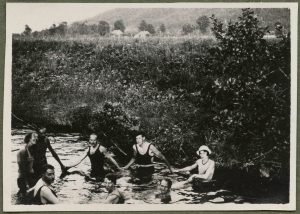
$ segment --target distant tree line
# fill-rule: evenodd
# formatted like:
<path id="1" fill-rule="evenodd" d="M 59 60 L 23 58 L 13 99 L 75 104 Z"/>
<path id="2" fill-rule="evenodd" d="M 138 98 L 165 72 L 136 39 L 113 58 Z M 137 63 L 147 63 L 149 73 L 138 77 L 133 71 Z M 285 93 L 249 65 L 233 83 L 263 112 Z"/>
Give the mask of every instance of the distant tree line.
<path id="1" fill-rule="evenodd" d="M 53 24 L 50 28 L 40 31 L 36 31 L 32 32 L 32 29 L 27 25 L 25 25 L 25 29 L 21 35 L 24 36 L 31 36 L 36 37 L 43 36 L 41 37 L 50 36 L 54 36 L 77 35 L 95 35 L 106 36 L 110 34 L 112 30 L 118 30 L 124 33 L 126 29 L 123 19 L 120 19 L 115 21 L 112 28 L 107 21 L 103 20 L 99 21 L 98 24 L 87 24 L 87 22 L 77 22 L 73 23 L 69 26 L 67 22 L 62 22 L 57 25 Z M 194 24 L 190 23 L 187 23 L 182 26 L 181 33 L 185 35 L 191 34 L 197 30 L 204 35 L 210 33 L 208 30 L 211 24 L 210 22 L 210 18 L 204 15 L 199 17 Z M 160 24 L 160 25 L 156 30 L 152 23 L 148 23 L 144 20 L 142 20 L 139 25 L 138 28 L 139 31 L 146 31 L 153 35 L 157 33 L 164 34 L 168 31 L 164 23 Z M 275 29 L 272 33 L 279 38 L 286 34 L 283 26 L 279 21 L 274 24 Z"/>
<path id="2" fill-rule="evenodd" d="M 99 21 L 98 24 L 88 24 L 85 22 L 76 22 L 68 26 L 68 22 L 62 22 L 58 25 L 53 24 L 50 28 L 45 30 L 32 32 L 31 28 L 26 24 L 25 29 L 22 35 L 25 36 L 52 36 L 56 35 L 60 36 L 64 36 L 68 34 L 71 35 L 100 34 L 98 35 L 103 36 L 110 34 L 111 30 L 119 30 L 124 33 L 126 28 L 124 22 L 121 18 L 120 20 L 115 21 L 112 29 L 107 21 L 103 20 Z M 196 21 L 197 26 L 190 24 L 186 24 L 182 26 L 182 33 L 186 35 L 191 33 L 198 29 L 204 34 L 206 33 L 210 23 L 208 16 L 200 16 Z M 166 33 L 167 29 L 164 23 L 160 24 L 160 25 L 156 30 L 152 23 L 148 23 L 143 19 L 138 26 L 139 31 L 146 31 L 153 35 L 157 33 L 164 34 Z"/>
<path id="3" fill-rule="evenodd" d="M 124 34 L 126 27 L 123 20 L 121 19 L 116 21 L 115 21 L 112 29 L 108 22 L 104 20 L 99 21 L 98 24 L 88 24 L 85 22 L 78 22 L 72 23 L 69 27 L 67 22 L 62 22 L 58 25 L 53 24 L 50 28 L 40 31 L 36 31 L 32 32 L 32 29 L 27 25 L 25 25 L 25 29 L 21 35 L 24 36 L 31 36 L 35 37 L 42 36 L 52 36 L 57 35 L 55 36 L 76 35 L 84 35 L 97 34 L 101 36 L 105 36 L 110 34 L 112 30 L 120 30 Z M 166 33 L 166 26 L 162 23 L 156 31 L 154 26 L 148 23 L 143 19 L 138 27 L 139 31 L 147 31 L 151 34 L 155 34 L 157 32 Z"/>
<path id="4" fill-rule="evenodd" d="M 199 30 L 202 34 L 206 34 L 207 32 L 207 30 L 210 24 L 210 19 L 206 16 L 200 16 L 196 21 L 196 26 L 193 25 L 188 23 L 189 24 L 184 24 L 182 27 L 182 33 L 185 35 L 189 34 L 193 32 L 197 29 L 199 29 Z"/>

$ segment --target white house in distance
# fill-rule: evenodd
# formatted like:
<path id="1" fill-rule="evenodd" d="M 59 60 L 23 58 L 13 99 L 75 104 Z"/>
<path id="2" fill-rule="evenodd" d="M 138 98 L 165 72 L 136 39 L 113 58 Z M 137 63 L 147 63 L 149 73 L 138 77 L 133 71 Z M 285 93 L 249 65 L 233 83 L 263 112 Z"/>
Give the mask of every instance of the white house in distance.
<path id="1" fill-rule="evenodd" d="M 136 38 L 145 38 L 150 36 L 150 33 L 147 31 L 142 31 L 138 33 L 133 37 Z"/>
<path id="2" fill-rule="evenodd" d="M 120 30 L 113 30 L 111 33 L 112 36 L 119 37 L 123 36 L 124 33 Z"/>

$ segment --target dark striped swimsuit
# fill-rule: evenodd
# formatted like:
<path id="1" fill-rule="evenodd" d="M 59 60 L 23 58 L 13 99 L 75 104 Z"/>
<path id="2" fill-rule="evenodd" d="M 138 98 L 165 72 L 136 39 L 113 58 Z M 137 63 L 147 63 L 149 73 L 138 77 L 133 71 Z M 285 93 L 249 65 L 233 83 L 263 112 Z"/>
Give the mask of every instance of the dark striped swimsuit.
<path id="1" fill-rule="evenodd" d="M 42 201 L 41 200 L 41 191 L 42 187 L 46 186 L 47 185 L 42 185 L 44 186 L 41 186 L 37 192 L 38 193 L 34 196 L 31 204 L 36 205 L 43 205 Z M 53 194 L 57 197 L 56 193 L 51 189 L 49 188 Z"/>
<path id="2" fill-rule="evenodd" d="M 152 160 L 151 162 L 152 156 L 149 155 L 150 148 L 151 144 L 149 144 L 148 148 L 145 154 L 140 154 L 140 153 L 138 149 L 137 144 L 136 146 L 135 144 L 137 153 L 136 156 L 136 164 L 143 165 L 147 165 L 152 164 Z M 149 166 L 145 167 L 141 167 L 137 168 L 136 176 L 141 179 L 146 178 L 152 177 L 152 175 L 154 172 L 154 166 Z"/>
<path id="3" fill-rule="evenodd" d="M 90 146 L 87 154 L 90 160 L 91 164 L 91 177 L 104 177 L 105 175 L 104 167 L 104 163 L 105 157 L 103 153 L 101 153 L 99 149 L 100 145 L 99 144 L 94 154 L 91 154 L 90 151 Z"/>

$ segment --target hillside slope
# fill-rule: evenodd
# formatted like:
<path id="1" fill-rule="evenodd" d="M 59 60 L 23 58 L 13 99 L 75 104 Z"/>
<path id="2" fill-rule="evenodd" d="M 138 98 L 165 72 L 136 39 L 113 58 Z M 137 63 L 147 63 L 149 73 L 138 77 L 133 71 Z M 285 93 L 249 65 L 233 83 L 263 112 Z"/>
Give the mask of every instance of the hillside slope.
<path id="1" fill-rule="evenodd" d="M 80 22 L 85 22 L 88 24 L 97 24 L 101 20 L 107 21 L 111 26 L 117 19 L 123 19 L 124 22 L 128 31 L 138 31 L 138 26 L 141 21 L 144 20 L 149 23 L 153 24 L 155 28 L 158 28 L 160 24 L 164 23 L 168 31 L 177 31 L 181 29 L 182 25 L 188 23 L 192 24 L 196 24 L 196 19 L 201 16 L 210 16 L 213 14 L 219 19 L 228 21 L 233 20 L 237 20 L 241 13 L 241 9 L 233 8 L 223 9 L 225 8 L 155 8 L 118 8 L 111 10 L 107 11 L 87 20 L 83 20 Z M 286 28 L 289 28 L 289 19 L 290 13 L 289 9 L 267 8 L 263 8 L 261 9 L 256 9 L 254 10 L 258 17 L 262 22 L 264 26 L 268 26 L 273 30 L 274 23 L 278 21 L 282 23 Z"/>

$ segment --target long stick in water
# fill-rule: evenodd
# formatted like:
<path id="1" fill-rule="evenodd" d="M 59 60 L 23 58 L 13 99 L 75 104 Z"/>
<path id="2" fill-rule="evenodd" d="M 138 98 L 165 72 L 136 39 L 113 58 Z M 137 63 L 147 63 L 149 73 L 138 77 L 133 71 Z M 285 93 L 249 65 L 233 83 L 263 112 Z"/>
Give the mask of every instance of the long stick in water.
<path id="1" fill-rule="evenodd" d="M 134 166 L 139 167 L 149 167 L 159 165 L 166 165 L 164 163 L 156 162 L 151 163 L 153 164 L 141 165 L 137 164 L 133 166 L 134 168 Z"/>
<path id="2" fill-rule="evenodd" d="M 35 131 L 39 132 L 39 130 L 38 125 L 37 127 L 34 123 L 33 125 L 26 122 L 20 118 L 15 115 L 15 114 L 11 112 L 11 114 L 13 117 L 21 122 L 28 128 L 34 129 Z"/>
<path id="3" fill-rule="evenodd" d="M 123 151 L 111 138 L 110 140 L 115 147 L 123 154 L 127 156 L 129 155 Z M 103 134 L 106 138 L 108 136 L 103 132 Z"/>
<path id="4" fill-rule="evenodd" d="M 122 153 L 127 156 L 129 155 L 126 153 L 113 142 L 111 143 Z"/>

